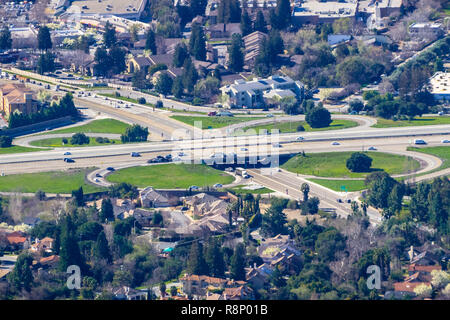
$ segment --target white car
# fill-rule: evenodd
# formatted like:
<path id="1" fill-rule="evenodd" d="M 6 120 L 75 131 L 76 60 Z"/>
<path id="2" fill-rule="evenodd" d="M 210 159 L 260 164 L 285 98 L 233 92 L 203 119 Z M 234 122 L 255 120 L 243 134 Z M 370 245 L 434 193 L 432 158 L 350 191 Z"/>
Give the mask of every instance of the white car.
<path id="1" fill-rule="evenodd" d="M 335 141 L 335 142 L 332 143 L 332 145 L 340 145 L 340 143 Z"/>
<path id="2" fill-rule="evenodd" d="M 244 151 L 248 151 L 248 148 L 243 147 L 239 150 Z"/>
<path id="3" fill-rule="evenodd" d="M 376 148 L 372 146 L 367 149 L 370 151 L 374 151 L 378 149 Z"/>
<path id="4" fill-rule="evenodd" d="M 444 143 L 450 143 L 450 140 L 446 139 L 445 139 L 440 142 Z"/>
<path id="5" fill-rule="evenodd" d="M 296 141 L 304 141 L 305 139 L 306 138 L 300 136 L 296 138 Z"/>
<path id="6" fill-rule="evenodd" d="M 271 118 L 275 116 L 272 114 L 267 114 L 266 116 L 267 118 Z"/>
<path id="7" fill-rule="evenodd" d="M 198 191 L 199 189 L 199 187 L 197 186 L 190 186 L 189 189 L 192 190 Z"/>
<path id="8" fill-rule="evenodd" d="M 217 183 L 219 184 L 214 184 L 213 187 L 216 188 L 222 188 L 223 186 L 224 185 Z"/>

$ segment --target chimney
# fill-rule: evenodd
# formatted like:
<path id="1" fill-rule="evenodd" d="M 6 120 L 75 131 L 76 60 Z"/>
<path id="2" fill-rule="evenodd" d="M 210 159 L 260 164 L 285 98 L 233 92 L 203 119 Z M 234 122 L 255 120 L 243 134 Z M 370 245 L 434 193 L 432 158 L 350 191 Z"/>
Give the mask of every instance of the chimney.
<path id="1" fill-rule="evenodd" d="M 414 257 L 414 246 L 412 245 L 411 244 L 410 249 L 408 252 L 408 255 L 410 259 L 410 261 L 412 261 Z"/>

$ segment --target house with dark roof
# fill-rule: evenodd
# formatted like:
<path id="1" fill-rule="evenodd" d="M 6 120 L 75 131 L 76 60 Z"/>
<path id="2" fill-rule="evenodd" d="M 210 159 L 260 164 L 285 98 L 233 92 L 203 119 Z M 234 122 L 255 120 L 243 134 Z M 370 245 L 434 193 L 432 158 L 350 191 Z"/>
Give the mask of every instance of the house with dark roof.
<path id="1" fill-rule="evenodd" d="M 169 207 L 170 205 L 169 198 L 164 195 L 156 190 L 152 187 L 146 187 L 144 190 L 140 191 L 140 199 L 142 206 L 146 208 L 150 208 Z"/>

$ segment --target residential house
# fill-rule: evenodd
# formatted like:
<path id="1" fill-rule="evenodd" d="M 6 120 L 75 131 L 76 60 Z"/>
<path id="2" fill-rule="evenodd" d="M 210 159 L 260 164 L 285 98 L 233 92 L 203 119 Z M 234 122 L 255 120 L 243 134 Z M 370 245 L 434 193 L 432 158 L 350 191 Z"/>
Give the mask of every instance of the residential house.
<path id="1" fill-rule="evenodd" d="M 26 249 L 29 247 L 29 241 L 27 237 L 24 233 L 17 231 L 13 231 L 15 232 L 7 233 L 6 235 L 7 247 L 10 251 L 14 251 Z"/>
<path id="2" fill-rule="evenodd" d="M 7 118 L 16 111 L 18 111 L 24 114 L 31 114 L 37 112 L 37 101 L 33 99 L 34 91 L 28 88 L 24 84 L 16 83 L 8 83 L 0 86 L 0 111 L 4 113 Z"/>
<path id="3" fill-rule="evenodd" d="M 56 241 L 52 238 L 48 237 L 44 237 L 43 239 L 36 239 L 35 243 L 33 243 L 30 247 L 30 251 L 40 253 L 46 252 L 47 253 L 51 253 L 53 249 L 54 241 Z"/>
<path id="4" fill-rule="evenodd" d="M 153 223 L 152 223 L 155 212 L 141 209 L 135 209 L 130 211 L 130 213 L 142 227 L 149 227 L 153 225 Z"/>
<path id="5" fill-rule="evenodd" d="M 258 289 L 262 288 L 263 287 L 265 283 L 267 283 L 273 271 L 272 267 L 266 263 L 264 263 L 257 267 L 256 264 L 252 267 L 250 268 L 246 268 L 246 281 L 251 284 L 253 288 Z"/>
<path id="6" fill-rule="evenodd" d="M 140 191 L 140 199 L 142 206 L 143 207 L 148 208 L 169 207 L 170 205 L 169 198 L 168 198 L 159 192 L 157 191 L 152 187 L 146 187 L 144 190 Z"/>
<path id="7" fill-rule="evenodd" d="M 115 299 L 120 300 L 148 300 L 148 292 L 143 290 L 138 290 L 131 288 L 127 286 L 123 286 L 113 291 L 113 293 L 115 297 Z"/>
<path id="8" fill-rule="evenodd" d="M 232 35 L 236 33 L 241 35 L 241 32 L 240 23 L 217 23 L 219 24 L 210 25 L 210 26 L 206 28 L 205 33 L 207 38 L 211 41 L 211 40 L 224 39 L 231 39 Z"/>
<path id="9" fill-rule="evenodd" d="M 44 257 L 41 258 L 37 261 L 33 261 L 33 267 L 36 269 L 50 269 L 55 267 L 58 265 L 60 258 L 58 255 L 50 255 L 52 256 Z"/>
<path id="10" fill-rule="evenodd" d="M 349 42 L 352 38 L 352 36 L 351 35 L 335 34 L 330 34 L 332 35 L 328 35 L 327 41 L 329 46 L 336 46 L 340 44 Z"/>
<path id="11" fill-rule="evenodd" d="M 409 31 L 412 36 L 421 37 L 428 35 L 430 35 L 438 37 L 442 36 L 445 32 L 444 31 L 441 24 L 437 23 L 413 23 L 413 24 L 409 26 Z"/>
<path id="12" fill-rule="evenodd" d="M 250 81 L 236 80 L 234 84 L 224 86 L 220 88 L 223 95 L 227 95 L 229 99 L 227 105 L 232 108 L 259 108 L 264 107 L 266 103 L 264 98 L 268 98 L 273 97 L 274 93 L 270 91 L 277 90 L 275 93 L 280 96 L 292 96 L 301 101 L 304 96 L 304 85 L 299 81 L 295 81 L 286 76 L 275 76 L 275 75 L 265 79 L 256 78 Z"/>
<path id="13" fill-rule="evenodd" d="M 144 56 L 138 56 L 134 57 L 134 56 L 127 60 L 127 72 L 132 73 L 137 72 L 143 70 L 146 74 L 151 65 L 152 67 L 152 63 L 149 58 L 150 57 Z"/>
<path id="14" fill-rule="evenodd" d="M 236 281 L 227 279 L 212 277 L 201 275 L 187 275 L 187 274 L 180 279 L 183 286 L 183 292 L 189 295 L 205 297 L 210 301 L 212 294 L 219 294 L 219 296 L 212 296 L 218 300 L 249 300 L 254 299 L 253 290 L 247 286 L 246 281 Z"/>
<path id="15" fill-rule="evenodd" d="M 261 244 L 258 248 L 258 254 L 268 266 L 273 269 L 277 267 L 287 270 L 295 270 L 297 265 L 297 261 L 301 254 L 299 250 L 295 248 L 293 240 L 289 239 L 289 235 L 278 235 L 276 236 L 265 240 L 261 242 Z"/>

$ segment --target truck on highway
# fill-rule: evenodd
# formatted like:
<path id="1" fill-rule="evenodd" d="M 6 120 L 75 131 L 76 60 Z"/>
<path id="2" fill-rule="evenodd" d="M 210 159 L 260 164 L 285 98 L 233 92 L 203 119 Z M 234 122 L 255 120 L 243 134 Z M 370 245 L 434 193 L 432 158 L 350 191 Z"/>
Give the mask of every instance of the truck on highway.
<path id="1" fill-rule="evenodd" d="M 246 170 L 243 168 L 239 168 L 241 167 L 237 168 L 236 167 L 235 173 L 236 171 L 236 175 L 242 176 L 245 180 L 246 179 L 250 177 Z"/>

